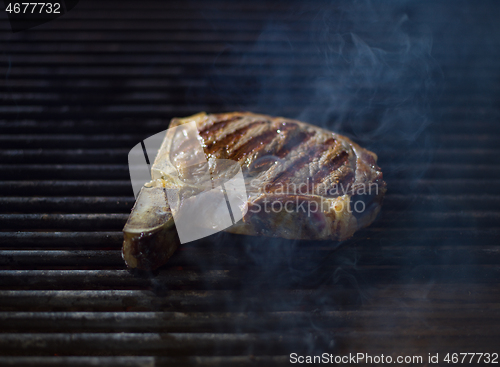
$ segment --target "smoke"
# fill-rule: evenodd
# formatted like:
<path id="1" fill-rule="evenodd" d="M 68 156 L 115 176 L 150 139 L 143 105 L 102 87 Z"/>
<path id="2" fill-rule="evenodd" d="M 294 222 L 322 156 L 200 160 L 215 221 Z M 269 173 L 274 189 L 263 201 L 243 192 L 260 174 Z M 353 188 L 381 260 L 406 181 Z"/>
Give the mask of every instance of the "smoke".
<path id="1" fill-rule="evenodd" d="M 277 19 L 270 18 L 263 27 L 255 43 L 249 47 L 240 43 L 228 44 L 215 60 L 209 73 L 212 90 L 224 105 L 232 105 L 242 109 L 299 119 L 340 132 L 361 140 L 372 140 L 381 138 L 391 130 L 397 134 L 393 137 L 407 142 L 417 140 L 431 120 L 428 107 L 440 81 L 438 65 L 432 57 L 432 33 L 430 28 L 419 19 L 414 20 L 408 5 L 403 2 L 340 1 L 315 3 L 289 9 Z M 235 66 L 227 64 L 227 60 L 239 60 Z"/>
<path id="2" fill-rule="evenodd" d="M 310 108 L 305 110 L 298 118 L 307 119 L 311 117 L 319 118 L 323 125 L 339 130 L 347 130 L 349 125 L 353 136 L 361 140 L 380 139 L 392 129 L 396 130 L 396 138 L 412 141 L 418 137 L 429 122 L 428 109 L 429 93 L 436 82 L 432 74 L 437 65 L 431 57 L 432 43 L 432 34 L 426 25 L 414 26 L 408 14 L 401 6 L 385 2 L 347 2 L 339 9 L 323 11 L 317 15 L 311 35 L 311 42 L 315 42 L 318 54 L 323 56 L 324 66 L 315 77 L 315 99 L 326 107 L 319 114 Z"/>
<path id="3" fill-rule="evenodd" d="M 204 71 L 210 88 L 205 94 L 194 88 L 189 90 L 188 97 L 211 101 L 212 112 L 243 110 L 298 119 L 348 136 L 380 156 L 379 162 L 391 187 L 391 179 L 406 179 L 406 189 L 411 191 L 426 170 L 435 146 L 427 131 L 433 120 L 430 111 L 430 103 L 439 93 L 442 81 L 441 69 L 433 57 L 433 31 L 419 13 L 415 2 L 388 1 L 322 1 L 291 5 L 286 2 L 273 3 L 263 21 L 256 22 L 246 10 L 232 11 L 231 22 L 238 22 L 241 31 L 231 35 L 226 34 L 225 22 L 213 20 L 228 17 L 226 9 L 216 8 L 205 16 L 214 36 L 234 40 L 223 45 L 213 45 L 221 50 Z M 241 255 L 246 265 L 240 269 L 242 279 L 251 279 L 239 287 L 249 294 L 263 290 L 304 288 L 316 290 L 314 302 L 318 311 L 335 307 L 354 307 L 369 299 L 361 288 L 365 275 L 358 269 L 359 253 L 355 246 L 356 240 L 349 241 L 349 247 L 330 242 L 319 245 L 313 242 L 238 236 L 220 233 L 211 240 L 216 251 L 235 245 L 245 250 Z M 301 309 L 304 300 L 298 297 L 294 300 L 272 298 L 267 309 Z M 246 312 L 253 307 L 245 297 L 240 300 L 228 299 L 228 308 Z M 408 170 L 409 161 L 419 161 L 418 165 Z M 204 263 L 200 266 L 208 268 L 214 264 Z M 406 146 L 407 154 L 400 154 Z"/>
<path id="4" fill-rule="evenodd" d="M 428 130 L 435 118 L 431 113 L 430 105 L 441 93 L 443 81 L 443 73 L 438 63 L 433 57 L 433 11 L 413 1 L 392 1 L 376 2 L 365 0 L 361 1 L 323 1 L 291 5 L 284 2 L 274 3 L 262 23 L 254 23 L 245 11 L 235 12 L 233 21 L 239 22 L 242 32 L 227 38 L 235 40 L 226 44 L 206 71 L 210 87 L 210 99 L 214 101 L 213 112 L 235 109 L 289 117 L 308 122 L 347 136 L 379 155 L 379 163 L 391 190 L 391 179 L 404 180 L 406 192 L 412 192 L 427 170 L 437 146 Z M 224 34 L 224 22 L 213 22 L 214 14 L 223 17 L 223 9 L 215 9 L 213 13 L 207 15 L 213 30 Z M 250 34 L 258 34 L 253 42 L 242 42 Z"/>
<path id="5" fill-rule="evenodd" d="M 219 12 L 228 16 L 224 9 L 216 9 L 206 16 L 213 32 L 233 41 L 218 46 L 220 51 L 212 64 L 206 66 L 205 74 L 209 88 L 208 92 L 189 90 L 188 97 L 209 100 L 211 111 L 243 110 L 298 119 L 345 135 L 378 154 L 389 192 L 405 196 L 396 206 L 390 201 L 382 211 L 382 223 L 374 224 L 386 230 L 420 222 L 420 226 L 438 225 L 429 219 L 422 220 L 422 208 L 417 206 L 421 193 L 434 194 L 439 192 L 431 185 L 419 185 L 420 180 L 427 172 L 437 149 L 444 143 L 434 138 L 442 127 L 436 124 L 446 112 L 435 107 L 443 91 L 453 87 L 444 81 L 453 77 L 457 85 L 485 65 L 485 61 L 474 55 L 477 47 L 492 47 L 498 44 L 498 29 L 493 16 L 484 27 L 469 29 L 463 25 L 474 11 L 467 3 L 460 1 L 453 8 L 439 3 L 421 3 L 414 1 L 326 1 L 296 5 L 278 1 L 269 11 L 264 22 L 255 22 L 245 10 L 233 11 L 234 22 L 239 22 L 241 31 L 231 35 L 225 34 L 224 21 L 216 22 L 213 16 Z M 351 309 L 372 301 L 370 284 L 374 284 L 373 274 L 377 274 L 382 282 L 426 275 L 428 282 L 421 287 L 424 299 L 434 283 L 434 274 L 423 271 L 430 259 L 417 250 L 403 250 L 401 274 L 389 271 L 374 272 L 359 266 L 361 256 L 373 266 L 395 263 L 393 259 L 386 259 L 382 247 L 403 248 L 425 244 L 432 240 L 430 234 L 419 233 L 413 238 L 381 232 L 368 238 L 372 253 L 363 242 L 369 235 L 358 235 L 344 244 L 247 237 L 219 233 L 211 239 L 213 249 L 222 253 L 233 245 L 241 251 L 234 255 L 237 260 L 242 298 L 228 298 L 226 309 L 247 312 L 255 309 L 249 295 L 271 294 L 267 302 L 260 302 L 261 311 L 286 310 L 305 310 L 319 312 L 335 309 Z M 325 345 L 330 345 L 332 338 L 326 328 L 311 321 L 310 326 L 324 338 Z M 298 292 L 287 297 L 279 295 L 293 289 L 312 290 L 310 295 Z M 442 65 L 462 65 L 463 76 L 455 69 L 444 71 Z M 219 260 L 215 257 L 198 265 L 208 269 Z M 456 46 L 436 50 L 436 36 L 442 45 L 455 42 Z M 447 105 L 454 107 L 465 101 L 456 100 Z M 479 83 L 468 87 L 478 90 L 485 85 Z M 435 207 L 441 203 L 435 203 L 426 210 L 447 209 Z M 486 39 L 481 45 L 474 45 L 476 39 Z M 491 38 L 480 33 L 492 30 Z M 288 329 L 295 325 L 293 321 L 289 321 Z M 387 217 L 383 211 L 392 211 Z M 368 320 L 376 324 L 379 320 Z"/>
<path id="6" fill-rule="evenodd" d="M 412 1 L 392 1 L 376 2 L 364 1 L 325 1 L 291 5 L 279 2 L 269 12 L 261 26 L 249 20 L 245 12 L 234 14 L 241 24 L 242 35 L 234 34 L 234 42 L 227 43 L 206 71 L 210 87 L 210 99 L 214 101 L 213 112 L 236 109 L 292 118 L 311 123 L 347 136 L 368 149 L 377 152 L 385 177 L 408 180 L 408 190 L 413 189 L 418 179 L 424 175 L 433 157 L 435 143 L 428 129 L 436 118 L 431 113 L 430 104 L 442 93 L 443 73 L 438 63 L 433 57 L 432 11 Z M 239 41 L 255 31 L 258 35 L 253 43 Z M 224 23 L 211 22 L 212 28 L 223 33 Z M 420 162 L 409 170 L 408 162 Z M 403 157 L 401 150 L 407 150 Z"/>

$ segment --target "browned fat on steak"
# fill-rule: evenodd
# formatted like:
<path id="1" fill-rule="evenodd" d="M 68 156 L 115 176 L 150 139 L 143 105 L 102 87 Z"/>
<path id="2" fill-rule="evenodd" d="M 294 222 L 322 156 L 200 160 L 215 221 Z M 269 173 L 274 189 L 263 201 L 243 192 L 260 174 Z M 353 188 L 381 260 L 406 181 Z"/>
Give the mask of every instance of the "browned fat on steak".
<path id="1" fill-rule="evenodd" d="M 235 112 L 219 114 L 200 113 L 186 118 L 175 118 L 171 121 L 170 128 L 195 121 L 206 158 L 211 170 L 222 160 L 236 160 L 242 168 L 247 195 L 247 210 L 242 220 L 225 230 L 233 233 L 249 235 L 261 235 L 291 239 L 344 240 L 352 236 L 356 230 L 370 224 L 379 212 L 386 187 L 375 154 L 361 147 L 345 137 L 309 124 L 280 117 L 274 117 L 246 112 Z M 191 194 L 203 191 L 200 179 L 188 182 L 173 178 L 158 168 L 171 164 L 173 149 L 183 149 L 188 153 L 192 150 L 189 146 L 173 148 L 175 144 L 168 144 L 168 133 L 152 167 L 153 181 L 147 184 L 148 188 L 141 191 L 124 230 L 125 237 L 123 251 L 124 259 L 131 268 L 155 268 L 165 263 L 175 250 L 179 242 L 172 214 L 163 192 L 164 188 L 176 188 L 180 190 L 189 190 Z"/>

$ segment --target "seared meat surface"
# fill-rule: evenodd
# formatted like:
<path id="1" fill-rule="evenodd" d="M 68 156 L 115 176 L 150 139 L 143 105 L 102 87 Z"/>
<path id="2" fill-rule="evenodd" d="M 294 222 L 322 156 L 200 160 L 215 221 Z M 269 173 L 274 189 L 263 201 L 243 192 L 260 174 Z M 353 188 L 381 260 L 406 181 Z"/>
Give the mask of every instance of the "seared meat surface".
<path id="1" fill-rule="evenodd" d="M 171 255 L 179 243 L 170 206 L 165 200 L 155 205 L 163 189 L 176 189 L 181 204 L 185 198 L 205 191 L 208 184 L 230 177 L 233 170 L 223 165 L 231 161 L 238 162 L 244 177 L 246 192 L 246 208 L 242 220 L 227 228 L 228 232 L 251 235 L 262 235 L 295 239 L 344 240 L 352 236 L 355 231 L 370 224 L 379 212 L 386 187 L 380 168 L 376 165 L 377 156 L 342 136 L 306 123 L 279 117 L 273 117 L 245 112 L 235 112 L 220 114 L 199 114 L 186 118 L 172 120 L 170 127 L 176 127 L 195 122 L 199 136 L 197 140 L 190 139 L 191 145 L 201 144 L 201 148 L 183 143 L 168 132 L 152 167 L 152 182 L 140 194 L 125 228 L 124 257 L 129 267 L 154 268 L 163 264 Z M 201 163 L 200 156 L 207 162 Z"/>

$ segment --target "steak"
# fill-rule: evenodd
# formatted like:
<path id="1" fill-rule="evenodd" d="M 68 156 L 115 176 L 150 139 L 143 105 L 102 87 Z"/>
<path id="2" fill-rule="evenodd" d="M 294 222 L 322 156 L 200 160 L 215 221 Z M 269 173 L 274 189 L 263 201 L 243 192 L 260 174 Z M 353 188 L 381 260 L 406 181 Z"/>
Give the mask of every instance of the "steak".
<path id="1" fill-rule="evenodd" d="M 143 186 L 124 229 L 123 257 L 130 268 L 157 268 L 166 262 L 180 243 L 174 220 L 172 201 L 167 200 L 166 190 L 175 190 L 177 207 L 192 197 L 213 187 L 234 175 L 234 165 L 242 171 L 247 196 L 243 199 L 245 206 L 241 219 L 224 230 L 238 234 L 301 239 L 342 241 L 352 236 L 355 231 L 372 223 L 380 210 L 386 187 L 382 173 L 377 165 L 377 156 L 343 136 L 306 123 L 280 117 L 275 117 L 245 112 L 218 114 L 201 113 L 185 118 L 174 118 L 171 122 L 170 129 L 195 122 L 198 138 L 182 141 L 167 132 L 152 167 L 152 181 Z M 210 208 L 201 206 L 199 210 L 207 210 L 206 217 L 211 217 Z M 226 162 L 238 162 L 232 165 Z"/>

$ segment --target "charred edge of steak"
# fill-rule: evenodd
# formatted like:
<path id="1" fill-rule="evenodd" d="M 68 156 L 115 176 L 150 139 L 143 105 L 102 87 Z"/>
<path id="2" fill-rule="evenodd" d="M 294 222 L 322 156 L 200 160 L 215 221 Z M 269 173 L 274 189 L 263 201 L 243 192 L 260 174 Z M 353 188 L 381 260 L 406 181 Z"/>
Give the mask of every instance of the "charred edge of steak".
<path id="1" fill-rule="evenodd" d="M 132 233 L 124 233 L 123 256 L 128 266 L 132 268 L 145 269 L 155 269 L 166 263 L 181 243 L 174 224 L 170 226 L 165 226 L 156 231 L 138 234 Z"/>
<path id="2" fill-rule="evenodd" d="M 387 189 L 385 181 L 383 181 L 381 173 L 379 177 L 374 182 L 365 183 L 365 189 L 363 194 L 359 194 L 360 188 L 358 187 L 352 188 L 350 192 L 351 196 L 350 209 L 353 214 L 360 223 L 364 223 L 366 220 L 376 208 L 380 208 L 382 206 L 385 193 Z M 355 207 L 357 201 L 362 201 L 364 205 L 364 209 L 362 212 L 358 212 Z M 371 188 L 375 188 L 374 192 Z"/>
<path id="3" fill-rule="evenodd" d="M 132 268 L 145 269 L 155 269 L 165 264 L 175 251 L 180 244 L 179 237 L 175 228 L 161 230 L 156 233 L 148 233 L 140 236 L 136 236 L 129 233 L 125 233 L 124 238 L 123 256 L 128 265 Z"/>
<path id="4" fill-rule="evenodd" d="M 124 228 L 123 257 L 127 264 L 130 268 L 149 269 L 154 269 L 162 265 L 168 260 L 180 243 L 171 209 L 168 204 L 166 194 L 164 190 L 163 182 L 156 180 L 152 185 L 144 186 L 141 190 L 135 204 Z"/>

